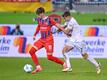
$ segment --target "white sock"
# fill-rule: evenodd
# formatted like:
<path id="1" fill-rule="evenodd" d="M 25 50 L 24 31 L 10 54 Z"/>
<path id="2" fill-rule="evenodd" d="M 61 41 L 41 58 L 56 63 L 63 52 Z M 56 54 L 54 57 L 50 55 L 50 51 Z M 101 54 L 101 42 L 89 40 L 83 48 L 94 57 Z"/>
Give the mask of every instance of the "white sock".
<path id="1" fill-rule="evenodd" d="M 67 67 L 71 68 L 70 58 L 68 54 L 66 53 L 63 54 L 66 64 L 67 64 Z"/>
<path id="2" fill-rule="evenodd" d="M 41 66 L 39 65 L 37 65 L 36 68 L 41 68 Z"/>
<path id="3" fill-rule="evenodd" d="M 94 58 L 88 56 L 87 60 L 93 64 L 97 67 L 99 66 L 99 65 Z"/>

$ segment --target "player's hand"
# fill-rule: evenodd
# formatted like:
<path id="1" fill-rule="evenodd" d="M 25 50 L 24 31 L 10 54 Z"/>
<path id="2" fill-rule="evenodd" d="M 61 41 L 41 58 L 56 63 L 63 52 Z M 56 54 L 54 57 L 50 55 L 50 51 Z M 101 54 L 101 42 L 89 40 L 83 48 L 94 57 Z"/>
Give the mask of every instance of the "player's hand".
<path id="1" fill-rule="evenodd" d="M 57 32 L 61 32 L 63 30 L 59 29 L 58 28 Z M 68 26 L 62 26 L 64 27 L 60 27 L 63 29 L 64 29 Z"/>
<path id="2" fill-rule="evenodd" d="M 33 40 L 36 40 L 36 38 L 37 37 L 33 36 Z"/>
<path id="3" fill-rule="evenodd" d="M 57 31 L 58 33 L 62 31 L 63 30 L 59 29 Z"/>

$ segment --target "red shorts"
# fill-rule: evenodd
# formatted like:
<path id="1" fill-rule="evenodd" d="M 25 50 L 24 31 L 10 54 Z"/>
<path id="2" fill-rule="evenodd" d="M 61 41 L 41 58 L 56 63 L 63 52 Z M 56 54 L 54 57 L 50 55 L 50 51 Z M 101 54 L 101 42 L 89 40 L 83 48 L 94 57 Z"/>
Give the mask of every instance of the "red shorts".
<path id="1" fill-rule="evenodd" d="M 41 39 L 41 38 L 35 42 L 34 41 L 34 46 L 37 47 L 38 50 L 44 47 L 45 48 L 48 55 L 52 55 L 54 47 L 54 42 L 53 37 L 49 37 L 45 39 Z"/>

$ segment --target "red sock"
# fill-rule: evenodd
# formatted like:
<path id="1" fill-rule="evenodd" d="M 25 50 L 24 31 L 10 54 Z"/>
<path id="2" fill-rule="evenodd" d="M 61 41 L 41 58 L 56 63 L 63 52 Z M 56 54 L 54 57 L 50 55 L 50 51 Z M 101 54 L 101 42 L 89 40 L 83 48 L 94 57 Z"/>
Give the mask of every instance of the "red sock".
<path id="1" fill-rule="evenodd" d="M 64 64 L 64 62 L 58 58 L 51 55 L 48 55 L 48 60 L 50 60 L 62 65 Z"/>
<path id="2" fill-rule="evenodd" d="M 32 47 L 29 52 L 33 61 L 37 67 L 37 65 L 39 65 L 38 59 L 35 53 L 36 51 L 37 50 L 33 47 Z"/>

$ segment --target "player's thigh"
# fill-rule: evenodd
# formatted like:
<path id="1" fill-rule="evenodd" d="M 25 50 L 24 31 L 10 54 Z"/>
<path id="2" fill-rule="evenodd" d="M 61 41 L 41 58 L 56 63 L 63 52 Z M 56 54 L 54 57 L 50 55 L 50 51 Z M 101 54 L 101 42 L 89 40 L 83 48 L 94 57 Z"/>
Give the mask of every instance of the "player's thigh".
<path id="1" fill-rule="evenodd" d="M 45 47 L 47 55 L 52 55 L 53 54 L 54 46 L 54 42 L 53 41 L 49 41 L 45 44 L 44 48 Z"/>
<path id="2" fill-rule="evenodd" d="M 62 53 L 64 53 L 68 52 L 74 48 L 74 46 L 71 40 L 70 39 L 66 39 L 65 45 L 62 51 Z"/>
<path id="3" fill-rule="evenodd" d="M 38 50 L 42 48 L 43 48 L 43 44 L 40 38 L 39 41 L 38 39 L 35 43 L 34 41 L 34 47 Z"/>
<path id="4" fill-rule="evenodd" d="M 87 53 L 86 52 L 86 44 L 83 42 L 76 42 L 78 43 L 74 43 L 74 46 L 78 49 L 81 54 Z"/>
<path id="5" fill-rule="evenodd" d="M 65 45 L 63 49 L 62 48 L 62 52 L 63 54 L 68 52 L 73 49 L 73 47 L 68 45 Z"/>

